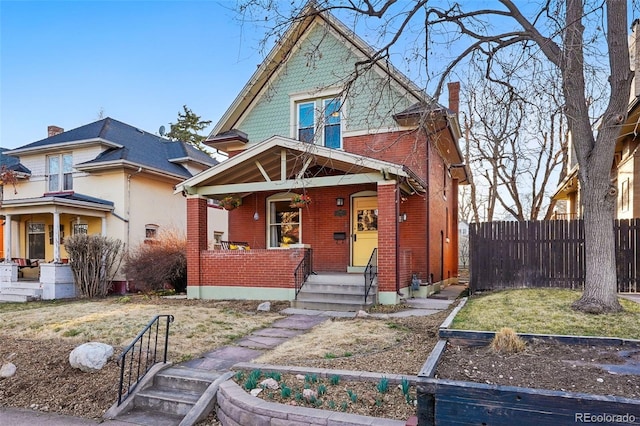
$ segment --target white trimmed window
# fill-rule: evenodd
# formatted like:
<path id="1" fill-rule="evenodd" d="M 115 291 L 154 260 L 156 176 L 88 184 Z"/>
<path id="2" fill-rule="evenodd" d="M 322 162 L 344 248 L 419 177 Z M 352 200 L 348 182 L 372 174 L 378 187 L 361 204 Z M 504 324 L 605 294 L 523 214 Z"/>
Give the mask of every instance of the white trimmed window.
<path id="1" fill-rule="evenodd" d="M 72 154 L 63 154 L 47 156 L 48 192 L 55 192 L 68 191 L 73 189 L 73 181 L 72 177 L 73 169 L 73 159 Z"/>
<path id="2" fill-rule="evenodd" d="M 324 98 L 310 99 L 295 100 L 296 135 L 294 136 L 299 140 L 304 142 L 318 144 L 329 148 L 338 149 L 342 149 L 342 100 L 338 97 L 333 96 Z"/>
<path id="3" fill-rule="evenodd" d="M 296 244 L 301 243 L 302 239 L 301 226 L 301 215 L 302 209 L 291 207 L 291 195 L 289 194 L 271 196 L 267 201 L 268 214 L 267 218 L 268 224 L 268 237 L 267 245 L 269 248 L 282 247 L 286 247 L 291 244 Z"/>

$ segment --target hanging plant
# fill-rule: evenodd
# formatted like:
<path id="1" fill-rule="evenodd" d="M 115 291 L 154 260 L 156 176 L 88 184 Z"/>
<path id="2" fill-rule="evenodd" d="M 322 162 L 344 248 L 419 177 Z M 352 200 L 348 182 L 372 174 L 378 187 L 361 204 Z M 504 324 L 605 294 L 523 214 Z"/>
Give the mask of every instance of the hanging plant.
<path id="1" fill-rule="evenodd" d="M 301 208 L 311 203 L 311 197 L 305 194 L 294 194 L 291 199 L 290 207 L 295 208 Z"/>
<path id="2" fill-rule="evenodd" d="M 241 199 L 233 196 L 228 196 L 219 200 L 219 205 L 225 209 L 226 210 L 232 210 L 236 208 L 242 204 Z"/>

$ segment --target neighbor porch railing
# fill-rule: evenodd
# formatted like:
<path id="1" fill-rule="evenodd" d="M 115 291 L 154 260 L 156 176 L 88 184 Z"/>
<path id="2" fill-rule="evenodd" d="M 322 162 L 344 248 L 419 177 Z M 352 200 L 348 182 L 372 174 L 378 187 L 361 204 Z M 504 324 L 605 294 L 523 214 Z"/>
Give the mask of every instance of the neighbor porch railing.
<path id="1" fill-rule="evenodd" d="M 121 369 L 120 374 L 120 381 L 118 389 L 118 406 L 130 395 L 140 381 L 146 374 L 158 361 L 158 351 L 160 349 L 163 363 L 167 362 L 168 341 L 169 333 L 169 326 L 174 320 L 173 315 L 156 315 L 136 337 L 128 347 L 124 349 L 117 362 Z M 159 349 L 159 344 L 162 345 Z"/>
<path id="2" fill-rule="evenodd" d="M 294 271 L 295 298 L 297 298 L 298 294 L 308 277 L 313 273 L 312 260 L 311 249 L 305 249 L 304 255 L 302 259 Z"/>
<path id="3" fill-rule="evenodd" d="M 366 305 L 368 296 L 374 281 L 376 279 L 378 271 L 377 254 L 377 247 L 372 252 L 372 253 L 365 269 L 364 273 L 365 285 L 364 298 L 364 302 Z"/>

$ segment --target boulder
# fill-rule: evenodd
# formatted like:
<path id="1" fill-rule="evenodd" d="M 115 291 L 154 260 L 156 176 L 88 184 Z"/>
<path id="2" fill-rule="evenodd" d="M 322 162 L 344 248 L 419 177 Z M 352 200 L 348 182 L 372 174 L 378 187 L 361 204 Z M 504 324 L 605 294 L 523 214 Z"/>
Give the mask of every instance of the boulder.
<path id="1" fill-rule="evenodd" d="M 261 303 L 260 303 L 257 308 L 257 311 L 264 311 L 269 312 L 271 309 L 271 305 L 269 301 Z"/>
<path id="2" fill-rule="evenodd" d="M 0 368 L 0 378 L 8 378 L 14 376 L 16 372 L 16 366 L 12 363 L 5 363 L 7 364 L 3 364 Z"/>
<path id="3" fill-rule="evenodd" d="M 70 353 L 69 360 L 71 366 L 85 372 L 95 372 L 101 370 L 113 354 L 113 347 L 104 343 L 94 342 L 88 342 L 77 347 Z"/>

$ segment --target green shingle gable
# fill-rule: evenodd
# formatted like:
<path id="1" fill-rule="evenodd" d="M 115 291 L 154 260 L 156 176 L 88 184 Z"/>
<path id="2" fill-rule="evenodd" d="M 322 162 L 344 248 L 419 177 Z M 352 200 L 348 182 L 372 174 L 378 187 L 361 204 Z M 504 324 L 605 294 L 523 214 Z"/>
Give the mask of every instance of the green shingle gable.
<path id="1" fill-rule="evenodd" d="M 354 63 L 360 59 L 346 44 L 331 31 L 327 31 L 319 25 L 314 25 L 276 74 L 249 111 L 236 128 L 247 133 L 251 144 L 257 143 L 275 135 L 290 137 L 295 124 L 291 122 L 291 96 L 331 88 L 340 88 L 353 71 Z M 408 98 L 393 88 L 380 76 L 371 71 L 358 79 L 345 103 L 346 118 L 343 124 L 343 132 L 360 131 L 370 132 L 395 126 L 392 115 L 405 109 L 417 101 L 415 98 Z"/>

